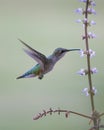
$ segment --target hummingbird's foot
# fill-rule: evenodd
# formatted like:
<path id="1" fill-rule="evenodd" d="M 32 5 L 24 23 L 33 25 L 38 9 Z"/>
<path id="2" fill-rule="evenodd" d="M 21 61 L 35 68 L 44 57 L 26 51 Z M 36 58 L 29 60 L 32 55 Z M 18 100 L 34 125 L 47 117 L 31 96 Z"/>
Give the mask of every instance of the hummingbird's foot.
<path id="1" fill-rule="evenodd" d="M 40 75 L 39 75 L 38 79 L 41 79 L 45 76 L 42 74 Z"/>

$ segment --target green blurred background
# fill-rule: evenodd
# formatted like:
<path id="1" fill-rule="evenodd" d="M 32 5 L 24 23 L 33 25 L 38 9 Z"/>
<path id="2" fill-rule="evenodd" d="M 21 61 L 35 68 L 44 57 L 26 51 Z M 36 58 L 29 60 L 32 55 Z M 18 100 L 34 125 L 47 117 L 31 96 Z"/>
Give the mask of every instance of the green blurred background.
<path id="1" fill-rule="evenodd" d="M 16 77 L 23 73 L 33 66 L 36 62 L 25 54 L 22 50 L 23 46 L 17 39 L 19 38 L 28 43 L 29 45 L 47 55 L 53 52 L 54 49 L 58 47 L 71 48 L 84 48 L 84 41 L 81 40 L 81 36 L 83 33 L 82 25 L 75 23 L 76 19 L 83 17 L 74 13 L 75 9 L 84 5 L 76 0 L 71 1 L 69 0 L 0 0 L 0 130 L 55 130 L 59 129 L 64 130 L 75 129 L 79 130 L 84 129 L 90 129 L 89 120 L 74 115 L 70 115 L 70 118 L 66 119 L 64 114 L 59 115 L 55 114 L 51 116 L 47 116 L 39 120 L 35 121 L 32 120 L 33 116 L 37 114 L 43 110 L 43 109 L 48 110 L 50 107 L 54 109 L 58 108 L 71 110 L 87 114 L 91 113 L 90 99 L 83 94 L 82 93 L 82 89 L 89 86 L 88 85 L 87 77 L 82 77 L 77 75 L 76 72 L 81 68 L 86 68 L 86 58 L 81 58 L 77 52 L 73 52 L 67 55 L 61 60 L 56 65 L 53 71 L 46 75 L 41 81 L 36 78 L 16 80 Z M 96 39 L 90 40 L 90 48 L 96 51 L 96 57 L 91 59 L 91 66 L 96 68 L 100 71 L 92 77 L 93 82 L 93 86 L 97 88 L 98 92 L 95 97 L 95 105 L 97 110 L 104 113 L 104 90 L 103 86 L 104 74 L 104 59 L 102 59 L 103 55 L 104 47 L 104 28 L 104 0 L 99 0 L 101 1 L 96 1 L 97 6 L 96 7 L 97 15 L 90 15 L 91 20 L 95 20 L 97 24 L 89 28 L 89 31 L 96 33 L 97 37 Z"/>

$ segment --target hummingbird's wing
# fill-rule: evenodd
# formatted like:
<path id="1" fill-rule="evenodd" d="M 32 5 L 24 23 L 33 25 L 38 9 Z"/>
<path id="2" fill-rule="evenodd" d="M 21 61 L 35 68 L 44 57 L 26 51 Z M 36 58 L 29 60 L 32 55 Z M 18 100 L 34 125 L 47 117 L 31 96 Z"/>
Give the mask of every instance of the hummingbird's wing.
<path id="1" fill-rule="evenodd" d="M 42 69 L 43 71 L 44 69 L 45 65 L 44 67 L 45 63 L 47 63 L 47 59 L 46 56 L 32 48 L 24 42 L 23 41 L 19 39 L 19 41 L 25 45 L 28 49 L 29 50 L 24 49 L 25 52 L 36 61 L 39 63 Z"/>

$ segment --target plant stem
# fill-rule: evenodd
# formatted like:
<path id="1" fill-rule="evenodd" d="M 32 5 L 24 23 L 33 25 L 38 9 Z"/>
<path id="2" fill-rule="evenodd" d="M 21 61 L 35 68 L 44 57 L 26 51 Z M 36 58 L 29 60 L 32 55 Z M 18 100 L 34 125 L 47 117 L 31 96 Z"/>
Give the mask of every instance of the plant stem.
<path id="1" fill-rule="evenodd" d="M 94 97 L 93 93 L 92 84 L 91 71 L 90 72 L 91 68 L 90 61 L 90 56 L 88 52 L 87 59 L 88 73 L 88 79 L 90 91 L 90 95 L 91 103 L 92 112 L 94 112 L 95 108 L 94 106 L 94 102 L 93 95 Z M 88 26 L 86 21 L 85 26 L 85 39 L 86 47 L 86 51 L 89 52 L 89 48 L 88 37 L 88 29 L 87 28 Z M 89 0 L 87 0 L 86 4 L 85 15 L 85 19 L 89 20 L 88 19 L 88 13 L 87 9 L 88 11 Z"/>
<path id="2" fill-rule="evenodd" d="M 91 71 L 90 57 L 89 50 L 88 35 L 88 10 L 89 2 L 91 1 L 87 0 L 86 4 L 85 13 L 85 20 L 86 18 L 87 22 L 85 22 L 85 36 L 86 50 L 88 52 L 87 56 L 87 60 L 88 74 L 89 89 L 89 92 L 91 101 L 92 115 L 92 117 L 96 117 L 94 118 L 93 119 L 94 129 L 97 130 L 99 130 L 99 125 L 98 120 L 95 115 L 95 111 L 94 100 L 94 96 L 92 84 Z"/>

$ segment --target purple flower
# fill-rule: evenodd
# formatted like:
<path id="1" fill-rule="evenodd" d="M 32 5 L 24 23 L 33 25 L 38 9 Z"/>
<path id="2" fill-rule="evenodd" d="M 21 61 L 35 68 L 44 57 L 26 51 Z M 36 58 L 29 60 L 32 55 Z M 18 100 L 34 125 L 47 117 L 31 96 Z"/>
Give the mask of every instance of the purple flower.
<path id="1" fill-rule="evenodd" d="M 81 14 L 83 13 L 83 9 L 81 8 L 79 8 L 75 10 L 76 13 Z"/>
<path id="2" fill-rule="evenodd" d="M 90 23 L 90 25 L 96 25 L 96 23 L 93 19 Z"/>
<path id="3" fill-rule="evenodd" d="M 81 91 L 87 96 L 89 96 L 90 92 L 91 91 L 87 88 L 85 88 Z M 92 92 L 94 96 L 97 92 L 97 89 L 94 87 L 93 86 L 92 91 Z"/>
<path id="4" fill-rule="evenodd" d="M 95 1 L 92 0 L 88 3 L 92 6 L 96 6 L 96 5 Z M 80 0 L 78 1 L 86 3 L 88 1 L 86 0 Z"/>
<path id="5" fill-rule="evenodd" d="M 96 6 L 96 5 L 95 1 L 90 1 L 90 5 L 95 6 Z"/>
<path id="6" fill-rule="evenodd" d="M 85 17 L 83 21 L 84 25 L 86 23 L 88 23 L 88 19 L 86 18 Z"/>
<path id="7" fill-rule="evenodd" d="M 90 32 L 88 33 L 88 37 L 94 39 L 92 38 L 96 38 L 96 35 L 94 33 Z"/>
<path id="8" fill-rule="evenodd" d="M 87 0 L 80 0 L 80 2 L 87 2 Z"/>
<path id="9" fill-rule="evenodd" d="M 85 51 L 81 49 L 79 52 L 80 53 L 80 57 L 84 57 L 85 53 L 83 52 Z"/>
<path id="10" fill-rule="evenodd" d="M 83 20 L 79 19 L 75 21 L 78 23 L 81 23 L 82 21 Z"/>
<path id="11" fill-rule="evenodd" d="M 88 90 L 89 92 L 88 88 L 85 88 L 81 91 L 87 96 L 89 96 L 89 93 Z"/>
<path id="12" fill-rule="evenodd" d="M 95 67 L 91 69 L 91 73 L 94 74 L 98 72 L 97 68 Z"/>
<path id="13" fill-rule="evenodd" d="M 88 71 L 84 69 L 79 69 L 81 70 L 76 73 L 82 76 L 84 76 L 88 74 Z"/>
<path id="14" fill-rule="evenodd" d="M 94 56 L 95 56 L 95 51 L 94 51 L 90 49 L 88 50 L 90 51 L 82 50 L 81 48 L 80 52 L 79 52 L 81 57 L 84 57 L 84 55 L 88 55 L 89 54 L 91 58 Z"/>
<path id="15" fill-rule="evenodd" d="M 97 93 L 97 89 L 95 87 L 91 88 L 93 89 L 93 94 L 95 95 Z"/>
<path id="16" fill-rule="evenodd" d="M 88 8 L 88 10 L 87 10 L 89 14 L 92 14 L 96 15 L 96 11 L 92 8 Z"/>
<path id="17" fill-rule="evenodd" d="M 90 49 L 89 48 L 89 52 L 91 59 L 94 55 L 95 57 L 95 51 L 94 51 Z"/>

